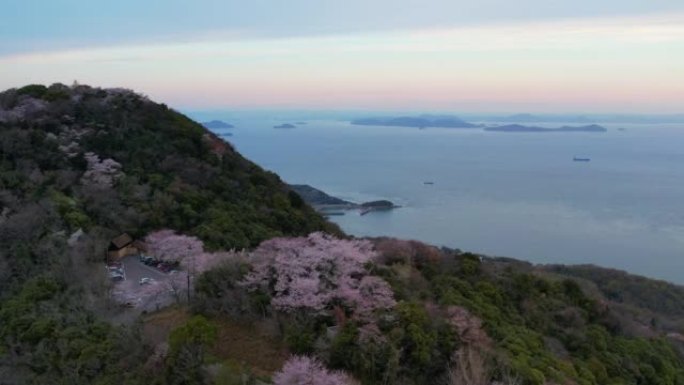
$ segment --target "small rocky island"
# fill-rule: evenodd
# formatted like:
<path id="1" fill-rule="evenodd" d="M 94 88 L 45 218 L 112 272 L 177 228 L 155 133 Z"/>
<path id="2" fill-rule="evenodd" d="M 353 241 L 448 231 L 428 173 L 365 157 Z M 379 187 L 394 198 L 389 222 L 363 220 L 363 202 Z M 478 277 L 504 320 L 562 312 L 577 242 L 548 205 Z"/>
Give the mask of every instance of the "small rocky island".
<path id="1" fill-rule="evenodd" d="M 327 216 L 340 215 L 344 215 L 346 211 L 353 210 L 358 210 L 360 215 L 364 215 L 374 211 L 384 211 L 401 207 L 388 200 L 379 200 L 360 203 L 356 203 L 344 200 L 330 195 L 309 185 L 300 184 L 298 185 L 289 185 L 292 191 L 296 192 L 302 199 L 321 213 Z"/>
<path id="2" fill-rule="evenodd" d="M 210 120 L 212 121 L 202 122 L 201 125 L 208 129 L 227 129 L 234 128 L 234 126 L 230 124 L 220 120 Z"/>
<path id="3" fill-rule="evenodd" d="M 286 123 L 282 124 L 273 126 L 274 129 L 292 129 L 296 128 L 296 126 L 292 124 L 288 123 Z"/>

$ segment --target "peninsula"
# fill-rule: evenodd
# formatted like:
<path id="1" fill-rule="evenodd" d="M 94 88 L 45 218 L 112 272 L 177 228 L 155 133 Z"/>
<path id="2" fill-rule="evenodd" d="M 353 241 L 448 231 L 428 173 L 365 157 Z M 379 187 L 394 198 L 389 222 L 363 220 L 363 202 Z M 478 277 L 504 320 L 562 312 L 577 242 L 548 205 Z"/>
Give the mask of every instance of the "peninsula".
<path id="1" fill-rule="evenodd" d="M 208 129 L 227 129 L 234 128 L 234 126 L 230 124 L 220 120 L 210 120 L 212 121 L 202 122 L 201 125 Z"/>
<path id="2" fill-rule="evenodd" d="M 379 200 L 360 203 L 356 203 L 338 198 L 330 195 L 309 185 L 302 184 L 296 185 L 289 185 L 290 189 L 295 192 L 308 204 L 324 215 L 343 215 L 344 211 L 353 210 L 359 210 L 363 214 L 373 211 L 389 210 L 401 207 L 388 200 Z"/>

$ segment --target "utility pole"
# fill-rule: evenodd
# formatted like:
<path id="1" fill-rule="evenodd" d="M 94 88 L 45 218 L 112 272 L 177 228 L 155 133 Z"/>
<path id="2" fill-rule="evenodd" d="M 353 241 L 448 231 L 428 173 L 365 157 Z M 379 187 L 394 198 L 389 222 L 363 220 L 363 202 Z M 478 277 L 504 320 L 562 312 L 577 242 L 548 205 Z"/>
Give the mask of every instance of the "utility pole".
<path id="1" fill-rule="evenodd" d="M 190 274 L 187 274 L 187 297 L 188 305 L 190 302 Z"/>
<path id="2" fill-rule="evenodd" d="M 191 280 L 190 275 L 191 277 L 191 272 L 194 274 L 195 266 L 195 261 L 194 257 L 191 252 L 191 248 L 192 247 L 188 246 L 188 255 L 191 256 L 192 260 L 192 267 L 191 271 L 189 271 L 188 270 L 187 279 L 187 298 L 188 304 L 190 304 L 191 296 L 190 292 Z M 187 255 L 186 258 L 188 257 Z"/>

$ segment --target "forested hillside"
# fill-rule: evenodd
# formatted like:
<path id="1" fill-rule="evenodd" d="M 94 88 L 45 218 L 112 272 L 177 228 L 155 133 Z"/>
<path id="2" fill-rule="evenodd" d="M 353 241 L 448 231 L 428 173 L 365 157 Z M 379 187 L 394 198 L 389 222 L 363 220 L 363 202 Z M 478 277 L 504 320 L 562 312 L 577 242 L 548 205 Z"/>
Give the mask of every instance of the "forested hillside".
<path id="1" fill-rule="evenodd" d="M 0 383 L 97 383 L 120 383 L 121 379 L 133 376 L 131 368 L 139 366 L 141 349 L 132 330 L 109 326 L 94 314 L 106 314 L 112 306 L 108 301 L 108 285 L 101 271 L 104 253 L 110 240 L 124 231 L 138 238 L 155 229 L 168 228 L 199 236 L 210 249 L 237 249 L 256 246 L 263 240 L 276 236 L 301 235 L 320 230 L 336 233 L 337 229 L 318 215 L 272 173 L 266 171 L 239 155 L 231 146 L 185 116 L 132 91 L 55 84 L 51 86 L 33 85 L 0 93 L 0 299 L 2 306 L 0 313 Z"/>
<path id="2" fill-rule="evenodd" d="M 352 239 L 322 218 L 275 176 L 240 156 L 231 146 L 179 113 L 129 90 L 57 85 L 33 85 L 0 93 L 0 384 L 272 384 L 531 385 L 684 385 L 684 288 L 593 266 L 537 266 L 517 260 L 489 257 L 397 239 Z M 148 252 L 181 270 L 154 274 L 187 283 L 187 296 L 176 296 L 173 306 L 149 311 L 127 307 L 113 296 L 115 285 L 102 269 L 109 241 L 123 232 L 147 241 Z M 165 285 L 142 285 L 131 287 L 155 294 L 168 291 Z M 134 258 L 141 269 L 150 268 Z"/>

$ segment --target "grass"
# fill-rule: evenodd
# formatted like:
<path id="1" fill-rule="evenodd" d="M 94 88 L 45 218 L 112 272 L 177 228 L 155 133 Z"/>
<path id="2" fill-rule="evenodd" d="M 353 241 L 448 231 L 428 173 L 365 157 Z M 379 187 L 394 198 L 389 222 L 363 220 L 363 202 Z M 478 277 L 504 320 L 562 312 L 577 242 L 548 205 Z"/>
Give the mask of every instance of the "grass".
<path id="1" fill-rule="evenodd" d="M 270 377 L 273 373 L 281 368 L 289 354 L 285 347 L 275 339 L 273 335 L 257 324 L 239 322 L 227 317 L 210 319 L 217 326 L 218 335 L 214 344 L 209 350 L 212 361 L 228 363 L 232 366 L 246 369 L 258 377 Z M 168 341 L 168 337 L 173 329 L 185 323 L 191 315 L 186 307 L 168 307 L 143 318 L 143 337 L 146 343 L 153 345 Z"/>

